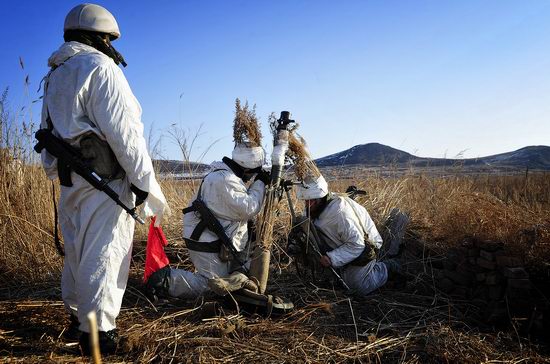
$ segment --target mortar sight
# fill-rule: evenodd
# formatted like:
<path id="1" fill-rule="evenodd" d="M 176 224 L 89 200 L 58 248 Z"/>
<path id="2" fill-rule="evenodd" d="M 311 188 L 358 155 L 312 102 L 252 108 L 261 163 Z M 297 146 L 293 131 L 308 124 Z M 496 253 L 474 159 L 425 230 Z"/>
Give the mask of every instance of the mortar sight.
<path id="1" fill-rule="evenodd" d="M 278 126 L 277 128 L 278 130 L 283 129 L 287 129 L 287 127 L 290 123 L 294 123 L 295 121 L 290 119 L 290 112 L 288 111 L 281 111 L 280 117 L 278 121 Z"/>

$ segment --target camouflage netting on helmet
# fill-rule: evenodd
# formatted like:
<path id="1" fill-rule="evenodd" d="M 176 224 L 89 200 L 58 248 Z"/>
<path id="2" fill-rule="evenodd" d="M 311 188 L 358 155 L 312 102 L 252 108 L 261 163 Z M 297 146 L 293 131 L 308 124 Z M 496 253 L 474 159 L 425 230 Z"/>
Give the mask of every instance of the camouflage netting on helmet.
<path id="1" fill-rule="evenodd" d="M 294 171 L 298 180 L 304 181 L 309 178 L 315 179 L 321 175 L 320 171 L 311 157 L 307 149 L 307 145 L 304 139 L 296 133 L 295 128 L 289 135 L 289 150 L 287 154 L 294 164 Z"/>
<path id="2" fill-rule="evenodd" d="M 238 97 L 235 102 L 235 116 L 233 129 L 234 129 L 233 137 L 235 144 L 242 144 L 251 147 L 260 147 L 262 135 L 261 132 L 256 114 L 256 107 L 255 105 L 250 109 L 247 101 L 243 107 Z"/>

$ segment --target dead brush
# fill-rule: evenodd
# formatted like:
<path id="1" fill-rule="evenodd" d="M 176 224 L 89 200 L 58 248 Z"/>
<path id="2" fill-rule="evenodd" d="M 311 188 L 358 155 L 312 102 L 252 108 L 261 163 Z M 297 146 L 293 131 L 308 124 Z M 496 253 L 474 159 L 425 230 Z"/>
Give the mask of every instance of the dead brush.
<path id="1" fill-rule="evenodd" d="M 294 164 L 294 173 L 299 180 L 304 181 L 308 178 L 318 178 L 321 174 L 315 163 L 313 161 L 307 148 L 306 141 L 294 131 L 294 132 L 289 133 L 289 151 L 287 155 Z"/>
<path id="2" fill-rule="evenodd" d="M 120 333 L 128 342 L 129 353 L 105 359 L 112 362 L 181 362 L 226 363 L 379 362 L 548 362 L 548 355 L 536 344 L 519 340 L 508 332 L 476 329 L 473 318 L 476 309 L 468 302 L 450 300 L 436 291 L 423 292 L 419 288 L 433 281 L 429 264 L 424 264 L 425 271 L 415 277 L 410 291 L 382 290 L 362 299 L 351 299 L 325 281 L 322 286 L 295 276 L 292 266 L 281 263 L 275 259 L 269 283 L 269 292 L 292 299 L 297 309 L 283 318 L 238 317 L 230 311 L 206 320 L 195 317 L 201 304 L 176 299 L 154 308 L 139 290 L 144 262 L 143 248 L 147 232 L 146 227 L 137 227 L 130 281 L 118 321 Z M 443 252 L 473 234 L 483 239 L 504 241 L 506 247 L 526 256 L 531 267 L 538 267 L 548 275 L 550 232 L 549 174 L 518 176 L 440 178 L 412 171 L 404 176 L 383 177 L 356 167 L 345 168 L 354 171 L 352 178 L 343 180 L 336 174 L 329 180 L 331 191 L 343 192 L 349 184 L 355 184 L 369 194 L 358 199 L 370 212 L 377 224 L 382 223 L 392 207 L 398 207 L 411 214 L 411 232 L 416 244 Z M 73 362 L 79 359 L 66 351 L 65 345 L 50 328 L 61 326 L 59 317 L 64 313 L 57 282 L 63 264 L 53 245 L 53 221 L 52 186 L 30 150 L 25 145 L 28 135 L 22 128 L 7 127 L 3 122 L 0 155 L 0 276 L 4 283 L 0 289 L 0 361 L 27 362 Z M 168 249 L 174 265 L 192 270 L 181 236 L 181 208 L 187 205 L 194 193 L 192 182 L 167 179 L 160 182 L 174 213 L 162 223 L 170 244 Z M 290 216 L 285 202 L 280 202 L 278 215 L 272 220 L 274 254 L 284 255 L 285 238 L 290 226 Z M 236 321 L 241 321 L 245 324 L 231 329 Z"/>
<path id="3" fill-rule="evenodd" d="M 0 276 L 5 278 L 4 282 L 31 282 L 36 280 L 51 279 L 57 277 L 60 271 L 62 259 L 57 255 L 53 242 L 53 206 L 52 193 L 60 194 L 58 186 L 48 181 L 41 167 L 35 164 L 37 159 L 29 145 L 33 144 L 28 125 L 20 125 L 14 120 L 5 108 L 0 115 L 0 129 L 2 133 L 0 137 L 0 242 Z M 4 94 L 2 102 L 3 105 L 7 94 Z"/>
<path id="4" fill-rule="evenodd" d="M 257 147 L 261 146 L 261 140 L 262 136 L 258 121 L 256 114 L 256 106 L 254 105 L 251 110 L 247 101 L 243 106 L 238 98 L 235 101 L 235 115 L 233 129 L 234 130 L 233 137 L 235 144 L 244 144 L 250 147 Z"/>

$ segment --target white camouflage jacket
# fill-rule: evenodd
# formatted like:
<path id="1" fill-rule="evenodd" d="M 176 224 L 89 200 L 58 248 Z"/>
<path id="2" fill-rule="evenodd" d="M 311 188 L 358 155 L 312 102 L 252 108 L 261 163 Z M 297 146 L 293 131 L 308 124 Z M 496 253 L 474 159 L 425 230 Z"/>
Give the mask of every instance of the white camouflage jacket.
<path id="1" fill-rule="evenodd" d="M 373 221 L 365 208 L 347 196 L 331 195 L 332 198 L 327 205 L 318 218 L 314 220 L 315 226 L 328 238 L 326 242 L 333 250 L 327 253 L 332 262 L 332 266 L 337 268 L 344 266 L 359 256 L 363 251 L 365 247 L 365 242 L 364 238 L 366 235 L 369 242 L 379 249 L 382 245 L 382 239 Z"/>
<path id="2" fill-rule="evenodd" d="M 211 164 L 212 171 L 202 181 L 201 196 L 206 205 L 218 219 L 228 235 L 232 240 L 237 251 L 241 251 L 245 248 L 248 238 L 247 221 L 255 217 L 260 211 L 265 196 L 265 184 L 259 180 L 252 183 L 249 188 L 224 162 L 215 162 Z M 190 238 L 196 226 L 199 222 L 198 213 L 190 212 L 184 215 L 184 224 L 183 238 Z M 212 242 L 219 239 L 211 230 L 205 229 L 199 238 L 199 242 Z M 190 202 L 195 201 L 195 195 Z"/>
<path id="3" fill-rule="evenodd" d="M 156 223 L 160 224 L 162 216 L 170 210 L 155 176 L 151 159 L 147 151 L 141 119 L 141 107 L 131 90 L 122 71 L 111 58 L 92 47 L 78 42 L 66 42 L 48 59 L 48 66 L 57 68 L 49 74 L 45 81 L 45 93 L 43 103 L 41 128 L 47 128 L 46 117 L 48 111 L 54 125 L 54 134 L 76 147 L 83 135 L 92 132 L 108 143 L 126 174 L 128 181 L 140 189 L 149 193 L 142 210 L 144 216 L 158 215 Z M 42 150 L 42 163 L 50 180 L 57 178 L 57 160 L 45 150 Z"/>

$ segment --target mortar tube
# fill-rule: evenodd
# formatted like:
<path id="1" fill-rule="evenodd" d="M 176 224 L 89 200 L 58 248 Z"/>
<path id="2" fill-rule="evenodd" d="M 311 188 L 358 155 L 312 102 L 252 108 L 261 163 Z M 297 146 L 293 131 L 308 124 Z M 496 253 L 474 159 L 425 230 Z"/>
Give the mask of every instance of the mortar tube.
<path id="1" fill-rule="evenodd" d="M 263 222 L 269 221 L 277 202 L 277 190 L 280 184 L 281 177 L 284 164 L 284 160 L 288 146 L 289 131 L 285 129 L 280 129 L 277 133 L 275 145 L 272 154 L 271 182 L 267 189 L 264 206 L 262 213 L 264 216 Z M 271 250 L 271 241 L 265 242 L 257 240 L 254 245 L 251 257 L 251 262 L 249 271 L 250 278 L 256 279 L 259 284 L 259 293 L 264 294 L 267 287 L 267 283 L 269 275 L 269 269 Z M 263 229 L 259 228 L 258 240 L 262 238 L 261 233 Z M 267 239 L 272 237 L 263 237 Z"/>

